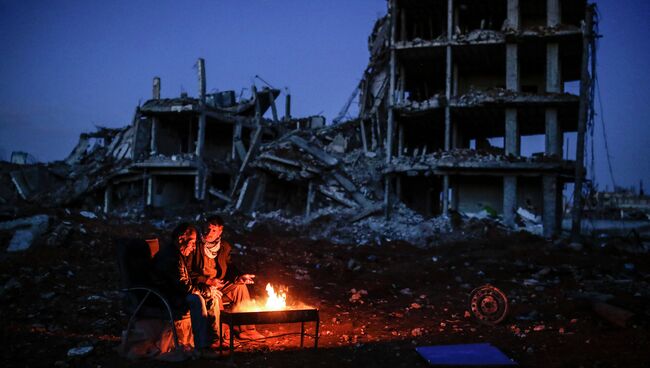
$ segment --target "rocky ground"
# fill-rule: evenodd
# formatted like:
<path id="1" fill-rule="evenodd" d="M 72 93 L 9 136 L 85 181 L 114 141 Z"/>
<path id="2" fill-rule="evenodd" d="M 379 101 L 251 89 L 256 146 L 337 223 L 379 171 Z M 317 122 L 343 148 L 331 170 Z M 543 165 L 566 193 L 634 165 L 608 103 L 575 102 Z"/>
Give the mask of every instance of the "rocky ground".
<path id="1" fill-rule="evenodd" d="M 319 307 L 322 323 L 318 350 L 300 348 L 297 334 L 269 339 L 263 343 L 244 343 L 233 357 L 235 366 L 270 367 L 334 366 L 343 367 L 371 366 L 422 367 L 427 365 L 414 348 L 427 345 L 490 342 L 523 367 L 642 366 L 650 360 L 649 342 L 650 258 L 647 253 L 636 253 L 622 240 L 587 244 L 581 249 L 572 249 L 562 242 L 550 243 L 526 233 L 507 233 L 488 222 L 472 221 L 454 230 L 474 235 L 463 241 L 453 237 L 442 245 L 415 247 L 404 242 L 378 238 L 361 245 L 310 239 L 309 231 L 262 225 L 254 226 L 227 226 L 226 235 L 236 245 L 234 259 L 247 271 L 258 275 L 252 292 L 261 296 L 265 283 L 289 285 L 289 299 Z M 59 245 L 38 240 L 28 251 L 0 254 L 0 309 L 3 321 L 1 358 L 5 367 L 70 366 L 94 367 L 151 366 L 198 366 L 226 365 L 224 361 L 191 360 L 179 364 L 153 361 L 126 362 L 114 351 L 128 317 L 122 312 L 118 270 L 115 260 L 115 239 L 122 236 L 139 237 L 168 233 L 169 224 L 140 223 L 112 218 L 89 219 L 74 213 L 59 212 L 52 215 L 73 225 L 73 229 Z M 473 288 L 489 283 L 506 292 L 512 306 L 507 319 L 494 327 L 478 324 L 468 313 L 468 295 Z M 634 313 L 621 328 L 594 312 L 593 302 L 599 300 Z M 299 325 L 268 325 L 258 327 L 266 336 L 299 331 Z M 92 346 L 92 351 L 80 357 L 68 357 L 70 348 Z M 8 244 L 10 233 L 0 231 L 0 244 Z M 228 218 L 229 225 L 242 219 Z"/>

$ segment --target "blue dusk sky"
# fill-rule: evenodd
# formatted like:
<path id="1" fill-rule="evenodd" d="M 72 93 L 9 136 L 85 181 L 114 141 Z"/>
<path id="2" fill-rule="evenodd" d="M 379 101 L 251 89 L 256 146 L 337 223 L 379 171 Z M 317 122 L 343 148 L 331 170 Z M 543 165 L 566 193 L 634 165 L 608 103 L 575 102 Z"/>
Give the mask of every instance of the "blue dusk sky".
<path id="1" fill-rule="evenodd" d="M 292 116 L 323 114 L 329 122 L 336 116 L 358 82 L 368 61 L 367 40 L 375 20 L 386 13 L 386 0 L 308 0 L 120 1 L 0 1 L 0 159 L 7 159 L 13 150 L 26 151 L 43 161 L 63 159 L 71 152 L 81 132 L 94 131 L 94 126 L 121 127 L 130 123 L 136 106 L 150 97 L 153 76 L 162 77 L 162 97 L 176 97 L 183 91 L 197 95 L 197 79 L 194 65 L 199 57 L 205 58 L 208 91 L 232 89 L 247 96 L 254 77 L 258 75 L 275 87 L 292 91 Z M 618 185 L 632 186 L 643 180 L 647 189 L 650 184 L 650 2 L 643 0 L 598 0 L 601 38 L 598 59 L 598 70 L 604 115 L 614 175 Z M 595 176 L 600 188 L 613 187 L 608 171 L 600 116 L 597 116 L 595 135 Z M 523 152 L 539 151 L 540 140 L 524 140 Z M 569 148 L 575 150 L 575 140 Z M 283 103 L 278 104 L 283 114 Z"/>

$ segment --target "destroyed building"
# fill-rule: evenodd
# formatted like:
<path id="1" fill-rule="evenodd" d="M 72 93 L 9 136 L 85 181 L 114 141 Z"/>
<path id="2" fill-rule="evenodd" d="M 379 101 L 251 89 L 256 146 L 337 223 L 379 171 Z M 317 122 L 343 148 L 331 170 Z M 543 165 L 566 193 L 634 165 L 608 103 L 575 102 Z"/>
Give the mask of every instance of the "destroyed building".
<path id="1" fill-rule="evenodd" d="M 232 201 L 231 197 L 242 183 L 242 174 L 260 143 L 274 139 L 282 130 L 275 103 L 280 90 L 265 87 L 259 91 L 253 85 L 250 98 L 237 98 L 233 90 L 206 94 L 205 65 L 202 58 L 198 62 L 199 86 L 199 97 L 190 97 L 185 93 L 175 98 L 161 98 L 161 78 L 154 78 L 152 98 L 137 108 L 130 128 L 133 132 L 130 165 L 113 174 L 105 193 L 105 212 L 134 206 L 140 208 L 149 207 L 154 208 L 177 209 L 195 202 L 224 204 Z M 272 109 L 273 120 L 262 118 L 268 108 Z"/>
<path id="2" fill-rule="evenodd" d="M 172 213 L 189 205 L 198 205 L 207 210 L 229 206 L 248 212 L 255 210 L 265 196 L 283 198 L 279 203 L 286 207 L 289 198 L 298 193 L 284 183 L 275 183 L 274 179 L 283 173 L 276 173 L 269 177 L 252 164 L 258 157 L 259 147 L 304 129 L 324 127 L 325 119 L 321 116 L 291 119 L 290 94 L 286 95 L 285 116 L 280 119 L 275 101 L 281 90 L 265 87 L 260 90 L 253 84 L 250 99 L 235 95 L 234 90 L 206 94 L 205 62 L 200 58 L 197 63 L 199 88 L 199 97 L 191 97 L 184 93 L 174 98 L 161 98 L 161 79 L 154 77 L 152 98 L 137 107 L 131 125 L 113 133 L 118 137 L 90 143 L 90 138 L 107 136 L 102 129 L 93 135 L 82 134 L 79 143 L 66 162 L 70 165 L 79 163 L 98 143 L 114 161 L 119 162 L 100 185 L 94 186 L 95 192 L 102 191 L 103 212 L 138 213 L 145 209 L 158 209 Z M 270 108 L 271 118 L 263 118 Z M 260 159 L 269 159 L 268 154 Z"/>
<path id="3" fill-rule="evenodd" d="M 572 82 L 581 83 L 583 44 L 582 23 L 588 6 L 585 0 L 433 0 L 427 1 L 389 0 L 388 15 L 378 20 L 369 39 L 370 61 L 361 84 L 360 125 L 366 149 L 383 149 L 386 154 L 385 184 L 387 204 L 397 199 L 424 214 L 434 216 L 453 210 L 466 213 L 475 213 L 487 208 L 501 215 L 506 224 L 513 226 L 519 207 L 542 217 L 545 237 L 558 234 L 562 217 L 562 190 L 575 179 L 576 161 L 563 160 L 563 134 L 577 131 L 580 97 L 565 92 L 565 84 Z M 524 158 L 521 153 L 522 137 L 544 135 L 545 148 L 543 153 Z"/>
<path id="4" fill-rule="evenodd" d="M 82 134 L 78 145 L 65 162 L 69 167 L 57 166 L 16 168 L 11 177 L 23 200 L 45 202 L 47 196 L 54 205 L 76 203 L 90 209 L 102 204 L 105 212 L 125 214 L 151 209 L 170 213 L 193 205 L 206 212 L 227 207 L 246 213 L 281 211 L 283 216 L 303 216 L 333 208 L 350 223 L 381 212 L 389 216 L 405 206 L 429 219 L 451 211 L 468 214 L 482 212 L 501 216 L 508 227 L 514 225 L 518 214 L 527 220 L 542 221 L 545 237 L 558 235 L 562 218 L 562 192 L 575 178 L 582 161 L 565 160 L 564 134 L 578 131 L 581 97 L 565 92 L 567 82 L 583 85 L 585 30 L 582 24 L 589 6 L 585 0 L 433 0 L 427 1 L 389 0 L 388 14 L 377 21 L 369 38 L 370 60 L 359 86 L 359 119 L 326 126 L 324 117 L 291 118 L 290 95 L 286 95 L 284 118 L 279 118 L 276 103 L 279 89 L 251 86 L 249 99 L 230 91 L 206 93 L 205 61 L 198 59 L 198 96 L 161 97 L 161 79 L 154 77 L 152 98 L 137 107 L 131 125 L 122 129 L 99 129 L 96 133 Z M 543 135 L 545 151 L 528 157 L 521 155 L 522 139 Z M 52 190 L 38 183 L 66 182 Z"/>

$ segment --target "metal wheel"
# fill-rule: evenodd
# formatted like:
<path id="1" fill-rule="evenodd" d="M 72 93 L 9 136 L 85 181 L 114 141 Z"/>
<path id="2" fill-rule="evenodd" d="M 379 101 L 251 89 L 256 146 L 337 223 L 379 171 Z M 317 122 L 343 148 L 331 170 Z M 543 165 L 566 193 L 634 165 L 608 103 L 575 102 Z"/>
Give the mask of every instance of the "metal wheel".
<path id="1" fill-rule="evenodd" d="M 491 285 L 487 284 L 474 289 L 470 294 L 469 303 L 469 307 L 473 316 L 481 323 L 491 325 L 495 325 L 501 322 L 506 317 L 508 310 L 508 300 L 505 294 L 497 288 Z"/>

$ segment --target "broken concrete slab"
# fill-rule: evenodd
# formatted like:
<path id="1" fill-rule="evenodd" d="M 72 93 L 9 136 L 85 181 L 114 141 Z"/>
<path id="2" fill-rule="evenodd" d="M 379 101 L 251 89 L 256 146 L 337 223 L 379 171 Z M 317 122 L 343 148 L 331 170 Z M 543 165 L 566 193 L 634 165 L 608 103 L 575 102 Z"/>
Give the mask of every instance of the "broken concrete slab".
<path id="1" fill-rule="evenodd" d="M 34 240 L 47 231 L 49 223 L 49 216 L 45 215 L 36 215 L 36 216 L 9 221 L 0 223 L 0 230 L 12 230 L 16 229 L 7 249 L 8 252 L 12 252 L 23 251 L 29 248 L 33 244 Z"/>
<path id="2" fill-rule="evenodd" d="M 298 147 L 304 150 L 319 160 L 325 163 L 329 166 L 336 166 L 338 163 L 338 159 L 330 155 L 323 150 L 311 144 L 302 138 L 295 135 L 289 136 L 289 140 Z"/>
<path id="3" fill-rule="evenodd" d="M 224 193 L 213 187 L 211 187 L 208 189 L 208 193 L 228 203 L 232 202 L 232 198 L 227 195 Z"/>

